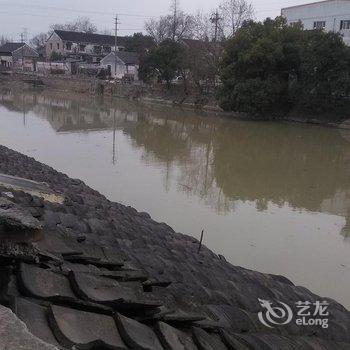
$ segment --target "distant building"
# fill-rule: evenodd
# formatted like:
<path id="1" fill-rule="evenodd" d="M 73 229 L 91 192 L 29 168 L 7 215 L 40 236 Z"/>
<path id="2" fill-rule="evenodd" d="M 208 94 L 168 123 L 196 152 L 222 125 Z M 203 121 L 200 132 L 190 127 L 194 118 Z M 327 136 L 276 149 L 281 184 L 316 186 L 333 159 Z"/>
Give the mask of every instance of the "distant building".
<path id="1" fill-rule="evenodd" d="M 55 30 L 48 39 L 45 45 L 46 58 L 50 58 L 53 53 L 59 54 L 65 57 L 79 58 L 92 63 L 97 63 L 103 57 L 115 50 L 115 37 L 110 35 L 95 34 L 60 30 Z M 124 50 L 124 37 L 118 37 L 117 46 L 119 51 Z"/>
<path id="2" fill-rule="evenodd" d="M 134 80 L 138 80 L 139 59 L 139 55 L 134 52 L 118 51 L 116 52 L 118 53 L 112 52 L 105 57 L 100 61 L 100 66 L 104 68 L 108 68 L 110 72 L 112 77 L 115 78 L 121 79 L 125 77 L 128 77 Z M 115 59 L 117 54 L 117 60 Z"/>
<path id="3" fill-rule="evenodd" d="M 0 65 L 7 68 L 13 69 L 21 69 L 25 71 L 36 71 L 36 64 L 38 57 L 39 59 L 39 54 L 33 49 L 25 43 L 6 43 L 0 47 Z"/>
<path id="4" fill-rule="evenodd" d="M 300 20 L 306 30 L 319 29 L 323 29 L 327 31 L 339 32 L 343 37 L 345 44 L 350 45 L 350 0 L 327 0 L 323 1 L 283 8 L 280 14 L 287 19 L 288 24 L 296 23 Z"/>

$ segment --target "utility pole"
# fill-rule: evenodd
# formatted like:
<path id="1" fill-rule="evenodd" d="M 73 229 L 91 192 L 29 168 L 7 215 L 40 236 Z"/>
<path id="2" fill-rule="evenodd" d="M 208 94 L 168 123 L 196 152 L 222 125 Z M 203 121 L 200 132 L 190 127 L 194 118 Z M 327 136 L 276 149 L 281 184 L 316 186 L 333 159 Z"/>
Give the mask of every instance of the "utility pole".
<path id="1" fill-rule="evenodd" d="M 21 40 L 22 41 L 20 42 L 24 44 L 27 40 L 28 29 L 27 28 L 23 28 L 23 30 L 20 35 Z M 24 71 L 24 46 L 23 44 L 21 49 L 22 67 L 22 71 Z"/>
<path id="2" fill-rule="evenodd" d="M 117 64 L 118 58 L 117 60 L 117 55 L 118 47 L 117 49 L 118 41 L 118 24 L 119 24 L 118 20 L 118 16 L 116 13 L 115 22 L 115 51 L 114 49 L 115 57 L 115 69 L 114 71 L 116 76 L 117 70 Z"/>
<path id="3" fill-rule="evenodd" d="M 219 23 L 220 22 L 222 18 L 219 15 L 218 10 L 216 10 L 215 15 L 214 13 L 210 19 L 210 20 L 215 26 L 214 42 L 218 41 L 217 40 L 218 33 Z"/>
<path id="4" fill-rule="evenodd" d="M 172 32 L 173 30 L 172 36 L 172 40 L 175 41 L 177 25 L 177 20 L 178 4 L 178 0 L 173 0 L 173 25 Z"/>

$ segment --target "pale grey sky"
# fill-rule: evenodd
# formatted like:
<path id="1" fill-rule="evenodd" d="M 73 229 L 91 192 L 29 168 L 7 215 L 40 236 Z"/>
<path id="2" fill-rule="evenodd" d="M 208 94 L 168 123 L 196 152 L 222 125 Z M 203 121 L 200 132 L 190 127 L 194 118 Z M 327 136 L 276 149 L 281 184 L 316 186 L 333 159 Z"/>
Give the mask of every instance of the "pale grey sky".
<path id="1" fill-rule="evenodd" d="M 169 0 L 73 0 L 0 0 L 0 36 L 4 35 L 9 37 L 16 41 L 19 40 L 20 35 L 24 27 L 28 29 L 28 35 L 29 39 L 37 33 L 47 31 L 50 25 L 54 23 L 64 23 L 73 19 L 79 16 L 85 16 L 90 17 L 93 22 L 101 30 L 113 28 L 113 17 L 115 13 L 120 13 L 120 21 L 121 35 L 142 31 L 144 27 L 144 21 L 152 16 L 156 16 L 166 14 L 169 9 Z M 260 20 L 269 16 L 274 17 L 280 14 L 280 8 L 310 2 L 309 0 L 251 0 L 255 9 L 256 18 Z M 205 12 L 209 12 L 217 7 L 221 0 L 180 0 L 181 9 L 190 13 L 196 13 L 199 9 Z"/>

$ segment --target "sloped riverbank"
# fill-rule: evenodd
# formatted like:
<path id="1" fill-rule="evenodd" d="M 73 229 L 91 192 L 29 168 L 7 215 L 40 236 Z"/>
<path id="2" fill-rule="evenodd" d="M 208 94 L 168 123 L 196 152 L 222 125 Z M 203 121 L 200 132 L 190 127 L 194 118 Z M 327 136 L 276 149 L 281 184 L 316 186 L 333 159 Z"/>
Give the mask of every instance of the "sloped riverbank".
<path id="1" fill-rule="evenodd" d="M 34 243 L 8 242 L 8 231 L 1 243 L 0 257 L 1 265 L 1 303 L 13 310 L 35 336 L 54 346 L 89 348 L 98 345 L 117 349 L 121 348 L 174 349 L 185 343 L 189 349 L 348 349 L 350 345 L 350 314 L 340 303 L 328 299 L 329 327 L 301 326 L 291 323 L 271 329 L 259 322 L 258 314 L 262 309 L 258 299 L 287 303 L 295 312 L 295 304 L 299 301 L 315 302 L 324 299 L 280 276 L 264 274 L 232 265 L 203 246 L 198 253 L 199 242 L 192 237 L 175 232 L 167 224 L 154 222 L 148 214 L 138 212 L 133 208 L 111 202 L 79 180 L 70 178 L 32 159 L 4 147 L 0 146 L 0 172 L 48 184 L 52 191 L 65 198 L 63 204 L 47 201 L 22 191 L 8 188 L 3 184 L 0 189 L 1 197 L 14 204 L 3 206 L 4 210 L 12 205 L 37 219 L 43 227 L 41 237 Z M 97 321 L 105 326 L 94 327 Z M 107 335 L 103 328 L 111 329 Z M 6 326 L 2 322 L 0 329 Z"/>

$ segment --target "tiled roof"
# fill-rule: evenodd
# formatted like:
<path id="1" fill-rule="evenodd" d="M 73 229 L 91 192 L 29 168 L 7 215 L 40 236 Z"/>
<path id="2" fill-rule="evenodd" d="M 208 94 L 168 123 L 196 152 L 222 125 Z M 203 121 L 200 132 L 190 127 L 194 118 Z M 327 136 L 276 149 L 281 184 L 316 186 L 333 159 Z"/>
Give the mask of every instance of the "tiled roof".
<path id="1" fill-rule="evenodd" d="M 139 63 L 139 54 L 135 52 L 121 51 L 117 51 L 117 57 L 123 61 L 126 65 L 138 65 Z M 115 52 L 111 52 L 111 53 L 106 56 L 106 57 L 111 55 L 113 58 L 114 59 Z"/>
<path id="2" fill-rule="evenodd" d="M 15 51 L 25 45 L 25 43 L 14 43 L 8 42 L 1 46 L 0 47 L 0 53 L 11 53 Z"/>
<path id="3" fill-rule="evenodd" d="M 114 46 L 115 42 L 115 37 L 110 35 L 104 35 L 100 34 L 88 33 L 69 31 L 59 30 L 55 30 L 55 32 L 62 40 L 77 43 L 86 43 L 100 45 L 109 45 Z M 118 37 L 118 45 L 124 45 L 124 38 L 122 37 Z"/>

